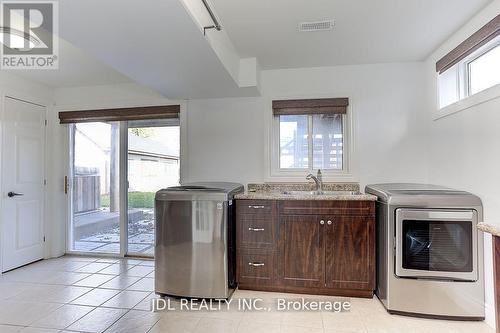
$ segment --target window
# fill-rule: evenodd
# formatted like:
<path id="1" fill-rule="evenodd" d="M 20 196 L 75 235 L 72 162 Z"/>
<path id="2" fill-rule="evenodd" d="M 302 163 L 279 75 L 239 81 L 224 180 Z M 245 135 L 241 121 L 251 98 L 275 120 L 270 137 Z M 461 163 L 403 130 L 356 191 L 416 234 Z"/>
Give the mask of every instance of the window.
<path id="1" fill-rule="evenodd" d="M 438 73 L 438 101 L 440 109 L 477 94 L 500 84 L 500 15 L 496 17 L 442 58 L 436 64 L 436 70 Z M 466 104 L 474 105 L 481 102 L 489 98 L 497 96 L 500 89 L 494 88 L 498 90 L 492 90 L 467 101 Z"/>
<path id="2" fill-rule="evenodd" d="M 342 172 L 347 170 L 344 158 L 346 137 L 345 133 L 347 114 L 347 99 L 343 99 L 344 106 L 310 106 L 306 104 L 292 105 L 298 101 L 312 103 L 317 100 L 273 101 L 274 124 L 273 129 L 274 134 L 273 164 L 274 173 L 293 172 L 302 172 L 320 169 L 333 172 Z M 335 104 L 334 99 L 324 99 L 319 101 L 330 100 L 324 103 Z M 278 102 L 285 102 L 289 104 L 282 105 Z"/>
<path id="3" fill-rule="evenodd" d="M 297 168 L 302 169 L 308 168 L 309 162 L 309 140 L 308 125 L 310 116 L 302 115 L 295 116 L 293 115 L 285 115 L 279 116 L 280 150 L 280 168 L 288 168 L 293 169 Z"/>
<path id="4" fill-rule="evenodd" d="M 469 85 L 469 94 L 471 95 L 479 92 L 500 83 L 500 45 L 496 45 L 495 47 L 468 63 Z"/>
<path id="5" fill-rule="evenodd" d="M 462 60 L 438 76 L 439 86 L 439 107 L 442 108 L 494 86 L 500 83 L 500 37 L 499 37 Z"/>
<path id="6" fill-rule="evenodd" d="M 316 115 L 312 116 L 313 140 L 312 148 L 313 152 L 313 169 L 328 169 L 343 170 L 343 165 L 342 161 L 343 153 L 343 115 L 338 114 L 328 115 Z"/>

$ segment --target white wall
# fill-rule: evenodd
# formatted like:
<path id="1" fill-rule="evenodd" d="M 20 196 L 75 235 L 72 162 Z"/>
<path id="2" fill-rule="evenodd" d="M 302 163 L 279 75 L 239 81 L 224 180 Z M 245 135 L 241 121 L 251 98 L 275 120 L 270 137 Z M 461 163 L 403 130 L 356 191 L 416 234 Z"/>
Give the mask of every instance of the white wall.
<path id="1" fill-rule="evenodd" d="M 251 182 L 280 181 L 269 177 L 270 168 L 268 163 L 269 133 L 272 112 L 271 103 L 273 99 L 286 98 L 349 97 L 354 127 L 353 139 L 354 151 L 351 161 L 352 180 L 362 183 L 409 181 L 422 182 L 427 180 L 426 117 L 421 112 L 424 94 L 421 88 L 424 82 L 423 63 L 402 64 L 389 64 L 265 71 L 261 72 L 263 97 L 190 100 L 186 102 L 185 118 L 181 123 L 184 139 L 180 141 L 184 147 L 181 168 L 184 181 L 216 180 L 240 182 L 246 184 Z M 152 91 L 133 84 L 57 89 L 55 93 L 56 111 L 142 105 L 153 102 L 162 104 L 168 101 Z M 59 132 L 55 144 L 61 147 L 60 151 L 67 151 L 64 127 L 59 126 L 54 132 Z M 328 177 L 325 181 L 339 181 Z M 305 175 L 296 180 L 305 181 Z M 63 162 L 59 167 L 66 167 Z"/>
<path id="2" fill-rule="evenodd" d="M 263 97 L 201 100 L 189 101 L 187 106 L 189 159 L 188 181 L 205 180 L 230 180 L 244 183 L 282 180 L 270 178 L 270 167 L 268 161 L 269 133 L 272 116 L 271 103 L 273 99 L 288 98 L 349 97 L 354 121 L 354 151 L 351 161 L 352 180 L 364 185 L 368 183 L 406 181 L 424 182 L 427 178 L 426 117 L 420 112 L 423 106 L 424 94 L 421 88 L 424 82 L 423 63 L 372 65 L 266 71 L 262 72 L 262 89 Z M 338 181 L 339 179 L 326 178 L 325 181 Z M 305 181 L 305 174 L 296 180 Z"/>
<path id="3" fill-rule="evenodd" d="M 264 145 L 265 133 L 263 119 L 264 104 L 262 98 L 229 98 L 223 99 L 190 100 L 187 104 L 187 134 L 188 156 L 186 168 L 188 177 L 185 181 L 229 181 L 245 183 L 254 182 L 262 182 L 264 178 L 264 159 L 265 155 Z"/>
<path id="4" fill-rule="evenodd" d="M 436 61 L 493 18 L 500 12 L 500 1 L 495 1 L 479 13 L 467 24 L 451 37 L 428 58 L 425 65 L 426 79 L 425 86 L 427 90 L 427 115 L 430 132 L 429 151 L 429 182 L 470 191 L 481 197 L 484 208 L 484 220 L 495 222 L 500 221 L 500 154 L 497 150 L 500 146 L 500 97 L 434 121 L 434 117 L 437 113 L 437 94 L 435 66 Z M 491 237 L 486 234 L 485 239 L 485 258 L 487 323 L 494 327 L 495 316 L 493 295 L 494 287 L 493 283 Z"/>

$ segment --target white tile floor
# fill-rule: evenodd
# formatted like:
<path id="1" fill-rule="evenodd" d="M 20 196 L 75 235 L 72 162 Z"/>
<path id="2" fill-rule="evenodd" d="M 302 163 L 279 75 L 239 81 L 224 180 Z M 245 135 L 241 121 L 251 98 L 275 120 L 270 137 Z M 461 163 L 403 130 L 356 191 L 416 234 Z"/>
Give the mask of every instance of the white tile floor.
<path id="1" fill-rule="evenodd" d="M 377 299 L 351 299 L 352 311 L 343 313 L 321 312 L 278 312 L 238 311 L 234 308 L 223 311 L 150 312 L 151 299 L 157 298 L 153 291 L 153 262 L 133 259 L 106 259 L 66 256 L 61 258 L 42 261 L 13 271 L 0 276 L 0 333 L 20 332 L 27 333 L 73 332 L 158 333 L 254 333 L 455 333 L 493 333 L 492 329 L 483 322 L 460 322 L 420 319 L 388 315 Z M 299 298 L 305 295 L 280 294 L 238 290 L 232 298 L 261 298 L 270 305 L 276 297 Z M 317 299 L 336 299 L 331 297 L 304 296 Z"/>

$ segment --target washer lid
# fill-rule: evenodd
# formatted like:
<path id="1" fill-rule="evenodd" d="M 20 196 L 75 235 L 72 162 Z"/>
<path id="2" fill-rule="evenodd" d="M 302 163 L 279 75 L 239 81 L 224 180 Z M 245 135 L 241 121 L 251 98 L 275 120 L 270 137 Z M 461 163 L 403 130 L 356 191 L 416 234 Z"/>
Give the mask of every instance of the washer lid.
<path id="1" fill-rule="evenodd" d="M 243 185 L 237 183 L 221 182 L 197 182 L 195 183 L 189 183 L 179 186 L 175 186 L 160 190 L 156 194 L 156 200 L 186 200 L 190 199 L 195 200 L 222 200 L 231 200 L 235 194 L 245 191 Z"/>
<path id="2" fill-rule="evenodd" d="M 226 193 L 230 193 L 234 191 L 238 193 L 243 191 L 244 189 L 243 185 L 238 183 L 228 182 L 195 182 L 183 184 L 180 188 L 185 188 L 189 189 L 198 188 L 203 190 L 212 191 L 218 191 Z"/>

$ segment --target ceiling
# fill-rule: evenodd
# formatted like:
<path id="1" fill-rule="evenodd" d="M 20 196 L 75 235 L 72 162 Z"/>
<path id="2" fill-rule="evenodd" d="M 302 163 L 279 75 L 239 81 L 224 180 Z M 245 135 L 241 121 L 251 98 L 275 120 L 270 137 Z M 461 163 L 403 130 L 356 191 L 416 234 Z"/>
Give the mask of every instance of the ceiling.
<path id="1" fill-rule="evenodd" d="M 223 64 L 198 26 L 180 0 L 105 0 L 72 0 L 59 2 L 60 37 L 84 50 L 102 63 L 169 98 L 193 98 L 241 96 L 256 95 L 259 91 L 254 87 L 240 88 Z"/>
<path id="2" fill-rule="evenodd" d="M 188 98 L 256 96 L 259 89 L 255 86 L 241 88 L 229 71 L 217 46 L 235 51 L 236 62 L 243 58 L 256 58 L 262 69 L 313 67 L 353 64 L 417 61 L 423 60 L 455 31 L 492 0 L 251 0 L 209 0 L 223 26 L 223 33 L 210 30 L 207 39 L 203 36 L 192 12 L 186 9 L 185 2 L 201 6 L 201 0 L 72 0 L 59 2 L 60 61 L 58 70 L 15 70 L 16 74 L 41 82 L 52 87 L 65 87 L 135 82 L 148 87 L 170 98 Z M 297 30 L 298 22 L 335 19 L 334 31 L 304 33 Z M 223 36 L 229 37 L 225 46 L 209 38 Z"/>
<path id="3" fill-rule="evenodd" d="M 424 59 L 477 12 L 493 0 L 293 0 L 211 0 L 215 11 L 238 52 L 241 57 L 257 57 L 262 69 L 292 68 L 394 62 L 420 61 Z M 335 19 L 334 31 L 308 32 L 299 32 L 297 27 L 299 22 Z"/>
<path id="4" fill-rule="evenodd" d="M 40 82 L 50 87 L 56 88 L 82 86 L 99 85 L 115 84 L 131 82 L 131 79 L 122 74 L 85 53 L 71 44 L 59 38 L 59 68 L 56 70 L 10 70 L 13 74 L 18 74 L 23 77 Z"/>

